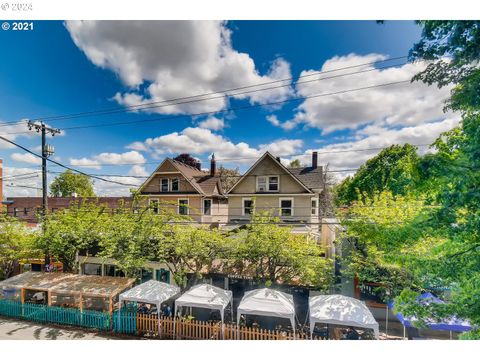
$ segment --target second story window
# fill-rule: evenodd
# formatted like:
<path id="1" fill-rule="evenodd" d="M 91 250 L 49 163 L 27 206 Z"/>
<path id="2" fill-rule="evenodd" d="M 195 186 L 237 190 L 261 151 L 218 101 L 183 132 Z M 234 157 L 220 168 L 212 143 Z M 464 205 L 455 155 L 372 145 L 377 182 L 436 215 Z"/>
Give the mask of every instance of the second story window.
<path id="1" fill-rule="evenodd" d="M 312 198 L 311 201 L 311 215 L 317 216 L 318 214 L 318 199 L 316 198 Z"/>
<path id="2" fill-rule="evenodd" d="M 280 216 L 284 217 L 293 216 L 293 198 L 281 198 L 279 199 L 280 205 Z"/>
<path id="3" fill-rule="evenodd" d="M 179 179 L 172 179 L 171 184 L 171 190 L 172 192 L 176 192 L 179 191 Z"/>
<path id="4" fill-rule="evenodd" d="M 188 205 L 189 207 L 189 203 L 188 199 L 179 199 L 178 202 L 178 213 L 181 215 L 187 215 L 189 214 L 189 210 Z"/>
<path id="5" fill-rule="evenodd" d="M 243 215 L 249 215 L 252 213 L 253 209 L 253 202 L 251 198 L 243 198 Z"/>
<path id="6" fill-rule="evenodd" d="M 259 192 L 278 192 L 279 190 L 279 176 L 257 176 L 256 180 L 257 190 Z"/>
<path id="7" fill-rule="evenodd" d="M 169 179 L 161 179 L 161 184 L 160 188 L 161 192 L 168 192 L 169 190 Z"/>
<path id="8" fill-rule="evenodd" d="M 211 215 L 211 210 L 212 200 L 210 199 L 203 199 L 203 215 Z"/>

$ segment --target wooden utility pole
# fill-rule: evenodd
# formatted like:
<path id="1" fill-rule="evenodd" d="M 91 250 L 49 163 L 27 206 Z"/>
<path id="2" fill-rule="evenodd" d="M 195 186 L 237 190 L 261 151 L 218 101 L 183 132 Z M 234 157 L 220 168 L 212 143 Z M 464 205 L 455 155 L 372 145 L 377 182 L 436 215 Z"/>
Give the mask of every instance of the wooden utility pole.
<path id="1" fill-rule="evenodd" d="M 34 129 L 41 134 L 42 160 L 42 216 L 42 231 L 45 231 L 46 224 L 45 221 L 45 217 L 48 211 L 48 195 L 47 172 L 47 158 L 54 154 L 54 147 L 46 143 L 46 134 L 48 133 L 52 135 L 52 138 L 56 134 L 60 134 L 60 130 L 58 129 L 47 127 L 43 122 L 37 123 L 31 122 L 33 121 L 28 121 L 28 127 L 30 131 Z M 49 265 L 50 261 L 50 257 L 48 253 L 45 256 L 45 266 Z"/>

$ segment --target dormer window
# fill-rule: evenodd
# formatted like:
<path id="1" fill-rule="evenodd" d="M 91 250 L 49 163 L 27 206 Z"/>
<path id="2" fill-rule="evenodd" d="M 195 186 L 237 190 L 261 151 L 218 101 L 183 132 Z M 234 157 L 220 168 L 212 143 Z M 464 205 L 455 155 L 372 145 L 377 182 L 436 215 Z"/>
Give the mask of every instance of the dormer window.
<path id="1" fill-rule="evenodd" d="M 161 179 L 161 192 L 168 192 L 169 190 L 169 179 L 163 178 L 165 179 Z"/>
<path id="2" fill-rule="evenodd" d="M 257 179 L 257 192 L 278 192 L 279 190 L 279 176 L 257 176 L 256 181 Z"/>

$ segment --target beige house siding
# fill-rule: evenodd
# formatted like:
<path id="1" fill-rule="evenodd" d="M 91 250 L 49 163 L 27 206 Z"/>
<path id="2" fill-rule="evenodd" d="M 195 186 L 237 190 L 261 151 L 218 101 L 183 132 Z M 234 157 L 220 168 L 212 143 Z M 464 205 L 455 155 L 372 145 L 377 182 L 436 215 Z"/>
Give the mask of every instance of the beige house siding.
<path id="1" fill-rule="evenodd" d="M 151 181 L 142 188 L 142 193 L 157 193 L 161 191 L 161 186 L 160 188 L 161 179 L 165 178 L 172 179 L 179 179 L 179 193 L 187 193 L 198 192 L 183 176 L 179 171 L 174 174 L 155 174 Z M 177 192 L 172 192 L 170 193 L 174 194 Z"/>
<path id="2" fill-rule="evenodd" d="M 230 194 L 256 193 L 256 176 L 279 175 L 279 193 L 288 193 L 292 194 L 301 193 L 308 193 L 308 191 L 289 174 L 277 164 L 269 157 L 265 157 L 257 166 L 244 177 L 238 185 L 234 187 Z"/>

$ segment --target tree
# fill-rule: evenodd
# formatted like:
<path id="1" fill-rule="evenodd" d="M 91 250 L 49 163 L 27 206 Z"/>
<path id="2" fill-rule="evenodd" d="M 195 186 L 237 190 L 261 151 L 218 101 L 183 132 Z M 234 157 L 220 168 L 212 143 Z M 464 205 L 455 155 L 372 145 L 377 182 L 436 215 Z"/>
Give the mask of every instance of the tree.
<path id="1" fill-rule="evenodd" d="M 299 159 L 294 159 L 296 160 L 292 160 L 289 165 L 290 168 L 298 168 L 302 167 L 302 165 Z"/>
<path id="2" fill-rule="evenodd" d="M 73 196 L 74 193 L 81 197 L 96 197 L 93 188 L 93 182 L 88 176 L 80 174 L 75 173 L 70 170 L 66 170 L 65 172 L 56 177 L 50 186 L 50 192 L 52 196 L 68 197 Z"/>
<path id="3" fill-rule="evenodd" d="M 174 158 L 174 160 L 181 162 L 185 164 L 196 168 L 200 166 L 200 162 L 187 153 L 183 153 Z"/>
<path id="4" fill-rule="evenodd" d="M 217 173 L 220 178 L 220 179 L 222 186 L 224 192 L 226 192 L 239 180 L 241 176 L 238 167 L 234 169 L 230 169 L 226 168 L 222 165 L 217 169 Z"/>
<path id="5" fill-rule="evenodd" d="M 111 213 L 110 209 L 104 206 L 99 205 L 93 201 L 87 201 L 77 202 L 73 201 L 69 207 L 47 215 L 45 222 L 46 227 L 44 232 L 38 233 L 35 240 L 36 248 L 54 257 L 63 263 L 64 272 L 76 271 L 78 265 L 76 261 L 77 251 L 86 250 L 96 246 L 106 234 L 109 225 Z"/>
<path id="6" fill-rule="evenodd" d="M 11 276 L 17 263 L 22 260 L 38 255 L 32 245 L 32 233 L 25 224 L 20 222 L 15 218 L 2 214 L 0 217 L 0 279 L 4 279 Z"/>
<path id="7" fill-rule="evenodd" d="M 402 194 L 402 195 L 414 190 L 419 181 L 418 170 L 419 157 L 417 153 L 417 148 L 409 144 L 402 145 L 393 145 L 385 149 L 362 165 L 354 176 L 346 178 L 336 189 L 336 195 L 337 203 L 343 205 L 347 205 L 357 200 L 364 200 L 368 197 L 372 197 L 375 192 L 390 191 L 395 195 Z"/>
<path id="8" fill-rule="evenodd" d="M 289 226 L 279 226 L 279 219 L 266 212 L 253 212 L 250 223 L 232 239 L 232 258 L 230 267 L 234 272 L 251 277 L 255 280 L 268 286 L 280 283 L 295 283 L 312 286 L 318 289 L 325 289 L 330 285 L 332 277 L 332 262 L 324 257 L 324 250 L 305 235 L 293 234 Z"/>
<path id="9" fill-rule="evenodd" d="M 204 273 L 210 270 L 215 260 L 218 260 L 229 255 L 225 253 L 226 240 L 225 236 L 216 229 L 209 229 L 205 227 L 199 227 L 191 225 L 176 225 L 174 224 L 159 233 L 157 247 L 157 254 L 159 261 L 165 262 L 174 276 L 175 282 L 184 290 L 187 286 L 187 274 L 193 274 L 192 282 L 195 282 L 202 277 Z"/>

